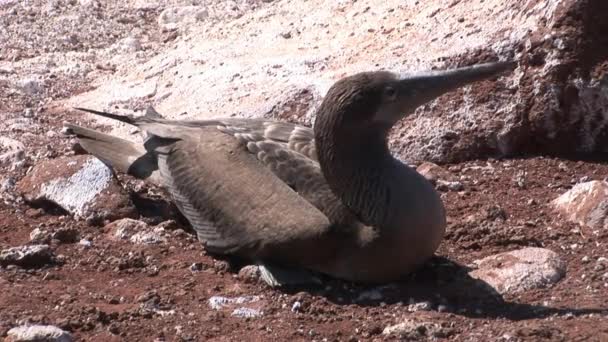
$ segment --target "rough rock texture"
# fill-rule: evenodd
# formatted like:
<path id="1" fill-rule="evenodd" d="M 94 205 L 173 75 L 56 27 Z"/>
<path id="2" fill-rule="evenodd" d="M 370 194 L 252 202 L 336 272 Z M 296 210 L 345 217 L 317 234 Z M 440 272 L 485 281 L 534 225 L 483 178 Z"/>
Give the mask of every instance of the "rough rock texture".
<path id="1" fill-rule="evenodd" d="M 85 218 L 95 215 L 108 219 L 128 216 L 134 214 L 134 209 L 128 197 L 114 179 L 111 170 L 104 164 L 96 158 L 91 156 L 75 156 L 48 160 L 38 164 L 19 182 L 18 187 L 28 202 L 38 203 L 51 202 L 55 204 L 76 217 Z"/>
<path id="2" fill-rule="evenodd" d="M 25 149 L 24 144 L 17 140 L 6 137 L 0 136 L 0 166 L 8 166 L 13 169 L 19 166 L 21 161 L 25 158 Z"/>
<path id="3" fill-rule="evenodd" d="M 104 227 L 113 239 L 122 240 L 127 240 L 135 244 L 156 244 L 167 241 L 164 235 L 165 230 L 161 227 L 153 229 L 145 222 L 128 218 L 124 218 L 110 223 Z"/>
<path id="4" fill-rule="evenodd" d="M 7 334 L 6 342 L 71 342 L 73 339 L 70 333 L 52 325 L 24 325 L 26 326 L 21 326 L 10 329 Z"/>
<path id="5" fill-rule="evenodd" d="M 586 226 L 594 230 L 594 234 L 598 234 L 600 230 L 604 231 L 608 230 L 608 182 L 604 181 L 591 181 L 577 184 L 571 189 L 553 201 L 552 204 L 556 210 L 572 222 Z"/>
<path id="6" fill-rule="evenodd" d="M 394 325 L 385 327 L 382 332 L 385 335 L 395 336 L 403 340 L 423 340 L 441 338 L 449 337 L 449 329 L 442 328 L 440 324 L 429 322 L 418 322 L 411 320 L 406 320 L 402 322 Z"/>
<path id="7" fill-rule="evenodd" d="M 390 140 L 393 148 L 404 160 L 445 162 L 495 155 L 508 155 L 524 151 L 547 152 L 587 152 L 604 150 L 606 145 L 605 113 L 608 107 L 606 70 L 608 66 L 607 22 L 600 15 L 608 10 L 608 3 L 602 0 L 530 0 L 523 4 L 518 0 L 491 0 L 403 2 L 399 1 L 359 1 L 352 4 L 315 1 L 302 2 L 285 1 L 259 6 L 249 6 L 218 27 L 213 20 L 204 19 L 205 8 L 199 7 L 167 8 L 158 19 L 162 27 L 182 21 L 189 29 L 163 52 L 145 62 L 126 61 L 115 75 L 99 83 L 99 88 L 66 102 L 101 109 L 117 106 L 136 111 L 154 103 L 160 112 L 172 118 L 204 118 L 235 115 L 279 118 L 309 123 L 314 119 L 314 111 L 331 84 L 342 76 L 360 71 L 384 68 L 399 72 L 464 65 L 491 60 L 513 58 L 519 61 L 520 67 L 511 75 L 473 85 L 447 95 L 423 107 L 397 127 Z M 378 27 L 370 23 L 379 21 L 383 24 Z"/>
<path id="8" fill-rule="evenodd" d="M 48 245 L 44 244 L 38 245 L 31 245 L 8 248 L 0 251 L 0 266 L 15 265 L 25 268 L 31 268 L 40 267 L 53 262 L 54 256 Z"/>
<path id="9" fill-rule="evenodd" d="M 529 247 L 522 249 L 498 254 L 474 261 L 479 268 L 469 273 L 472 277 L 485 281 L 500 293 L 516 293 L 536 288 L 543 287 L 554 284 L 564 277 L 566 270 L 566 264 L 555 252 L 541 248 Z"/>

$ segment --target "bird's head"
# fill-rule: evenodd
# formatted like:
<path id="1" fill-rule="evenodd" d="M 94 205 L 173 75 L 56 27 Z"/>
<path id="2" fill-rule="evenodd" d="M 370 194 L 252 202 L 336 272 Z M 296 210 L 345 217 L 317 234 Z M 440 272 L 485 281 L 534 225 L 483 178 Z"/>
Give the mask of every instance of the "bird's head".
<path id="1" fill-rule="evenodd" d="M 449 70 L 433 71 L 414 74 L 400 75 L 386 71 L 364 72 L 343 78 L 335 83 L 329 90 L 317 114 L 315 125 L 315 135 L 322 134 L 359 136 L 366 136 L 368 132 L 386 134 L 397 121 L 414 112 L 417 107 L 436 98 L 445 93 L 473 82 L 488 78 L 507 70 L 511 70 L 517 65 L 513 62 L 496 62 Z"/>

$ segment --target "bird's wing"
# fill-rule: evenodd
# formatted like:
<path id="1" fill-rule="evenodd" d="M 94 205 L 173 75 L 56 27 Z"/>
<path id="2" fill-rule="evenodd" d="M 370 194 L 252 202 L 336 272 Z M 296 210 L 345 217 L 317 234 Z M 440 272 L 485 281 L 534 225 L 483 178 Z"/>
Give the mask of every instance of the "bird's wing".
<path id="1" fill-rule="evenodd" d="M 312 128 L 292 123 L 255 119 L 226 118 L 226 119 L 188 121 L 164 121 L 166 123 L 178 126 L 197 127 L 216 126 L 220 131 L 234 136 L 243 141 L 267 141 L 276 143 L 301 154 L 310 159 L 317 161 L 316 148 L 315 150 L 314 136 Z"/>
<path id="2" fill-rule="evenodd" d="M 137 126 L 148 134 L 150 139 L 146 142 L 147 149 L 155 149 L 153 145 L 158 143 L 158 138 L 178 141 L 184 138 L 184 132 L 188 131 L 190 136 L 202 135 L 214 128 L 223 133 L 233 137 L 281 180 L 288 185 L 301 196 L 327 215 L 332 223 L 348 225 L 356 220 L 352 213 L 347 209 L 331 190 L 324 177 L 318 164 L 314 141 L 314 135 L 311 128 L 291 123 L 252 119 L 228 118 L 205 120 L 166 120 L 153 109 L 148 109 L 145 116 L 135 117 L 127 115 L 121 115 L 81 108 L 77 109 Z"/>
<path id="3" fill-rule="evenodd" d="M 266 254 L 276 254 L 277 250 L 294 251 L 287 254 L 303 257 L 296 251 L 300 248 L 302 254 L 329 231 L 330 223 L 327 216 L 295 192 L 268 169 L 260 164 L 255 156 L 246 150 L 239 141 L 213 127 L 199 127 L 195 129 L 181 127 L 180 140 L 158 149 L 159 170 L 167 188 L 180 210 L 188 219 L 209 251 L 219 253 L 227 253 L 264 258 Z"/>
<path id="4" fill-rule="evenodd" d="M 157 132 L 159 136 L 172 136 L 179 132 L 179 127 L 199 128 L 212 126 L 243 141 L 264 141 L 275 142 L 308 158 L 317 161 L 317 157 L 314 140 L 314 136 L 312 128 L 292 123 L 255 119 L 226 118 L 203 120 L 171 120 L 163 119 L 161 115 L 152 108 L 149 108 L 144 116 L 136 117 L 129 115 L 122 115 L 82 108 L 76 108 L 83 111 L 134 125 L 145 131 L 153 130 Z"/>

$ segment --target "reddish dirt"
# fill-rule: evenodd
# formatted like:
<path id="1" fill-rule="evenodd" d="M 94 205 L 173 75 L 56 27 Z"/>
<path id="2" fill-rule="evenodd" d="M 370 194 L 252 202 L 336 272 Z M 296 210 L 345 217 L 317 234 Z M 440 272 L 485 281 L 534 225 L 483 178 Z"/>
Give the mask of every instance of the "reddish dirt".
<path id="1" fill-rule="evenodd" d="M 464 191 L 442 193 L 448 212 L 448 231 L 437 257 L 422 269 L 388 290 L 382 299 L 358 301 L 357 297 L 366 287 L 329 279 L 319 288 L 275 290 L 239 279 L 226 263 L 207 256 L 186 225 L 178 219 L 167 245 L 140 246 L 108 239 L 105 231 L 97 225 L 75 220 L 52 207 L 33 208 L 20 200 L 6 199 L 0 203 L 0 249 L 31 243 L 29 233 L 37 227 L 56 228 L 72 226 L 93 243 L 89 249 L 77 243 L 51 242 L 51 248 L 58 257 L 58 263 L 35 269 L 9 267 L 0 269 L 0 337 L 4 337 L 10 328 L 25 323 L 53 324 L 72 332 L 79 341 L 150 341 L 154 340 L 231 341 L 303 340 L 310 341 L 353 341 L 394 340 L 395 336 L 382 336 L 384 327 L 409 319 L 441 324 L 443 333 L 437 340 L 464 341 L 608 341 L 608 269 L 597 268 L 595 259 L 608 256 L 608 230 L 596 237 L 585 228 L 567 222 L 552 212 L 547 204 L 582 178 L 601 180 L 608 176 L 608 163 L 601 161 L 582 161 L 532 156 L 500 160 L 478 160 L 443 166 L 464 184 Z M 59 134 L 63 121 L 83 123 L 78 113 L 59 111 L 48 106 L 48 98 L 59 99 L 87 90 L 89 79 L 58 76 L 45 80 L 45 93 L 33 98 L 10 91 L 11 83 L 0 78 L 0 112 L 3 123 L 23 119 L 23 114 L 29 107 L 36 113 L 25 127 L 2 128 L 1 135 L 16 138 L 25 143 L 27 152 L 24 166 L 13 170 L 7 167 L 0 168 L 0 180 L 21 179 L 29 167 L 38 161 L 73 154 L 74 143 Z M 526 246 L 541 246 L 557 252 L 568 263 L 567 276 L 553 287 L 500 297 L 467 276 L 468 265 L 475 259 Z M 214 296 L 262 295 L 263 317 L 248 319 L 232 317 L 229 312 L 212 310 L 206 301 Z M 0 60 L 19 59 L 29 57 L 22 40 L 14 39 L 11 50 L 0 56 Z M 432 311 L 409 312 L 408 303 L 425 301 L 432 303 Z M 142 211 L 143 219 L 156 222 L 164 219 Z M 146 192 L 141 189 L 133 190 L 133 182 L 124 182 L 126 189 L 134 194 Z M 125 12 L 110 17 L 117 22 L 134 14 Z M 154 308 L 175 311 L 164 316 L 154 312 Z M 112 38 L 101 36 L 97 44 L 110 44 Z M 299 312 L 291 312 L 295 301 L 303 303 Z M 200 263 L 201 272 L 190 271 L 193 263 Z M 16 24 L 6 17 L 7 25 Z"/>

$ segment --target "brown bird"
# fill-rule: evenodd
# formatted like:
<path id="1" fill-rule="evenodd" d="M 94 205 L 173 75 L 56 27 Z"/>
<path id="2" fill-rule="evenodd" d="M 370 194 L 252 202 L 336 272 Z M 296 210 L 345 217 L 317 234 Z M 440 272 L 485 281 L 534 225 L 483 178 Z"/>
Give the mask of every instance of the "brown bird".
<path id="1" fill-rule="evenodd" d="M 264 279 L 271 285 L 291 284 L 306 278 L 300 270 L 319 272 L 333 277 L 364 283 L 379 283 L 397 280 L 422 264 L 434 254 L 444 235 L 446 223 L 444 206 L 437 192 L 425 178 L 393 157 L 387 145 L 387 136 L 393 125 L 421 105 L 451 90 L 514 68 L 514 62 L 497 62 L 456 69 L 401 76 L 385 71 L 359 73 L 339 80 L 330 88 L 317 112 L 314 129 L 296 124 L 263 120 L 234 118 L 194 121 L 165 120 L 153 111 L 142 117 L 125 116 L 79 108 L 88 112 L 135 125 L 147 134 L 146 142 L 139 144 L 75 125 L 67 125 L 87 151 L 117 170 L 152 182 L 165 188 L 194 229 L 206 249 L 212 253 L 238 256 L 263 264 Z"/>

